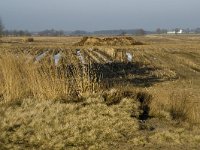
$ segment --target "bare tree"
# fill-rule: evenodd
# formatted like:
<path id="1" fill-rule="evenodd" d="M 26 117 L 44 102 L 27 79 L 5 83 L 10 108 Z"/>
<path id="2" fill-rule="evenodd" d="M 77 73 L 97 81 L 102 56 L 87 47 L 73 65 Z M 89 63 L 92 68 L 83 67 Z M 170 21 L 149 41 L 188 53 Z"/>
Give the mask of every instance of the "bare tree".
<path id="1" fill-rule="evenodd" d="M 157 34 L 161 34 L 161 32 L 162 32 L 160 28 L 157 28 L 156 31 Z"/>
<path id="2" fill-rule="evenodd" d="M 178 28 L 175 29 L 175 34 L 179 34 L 178 33 L 180 29 Z"/>
<path id="3" fill-rule="evenodd" d="M 139 29 L 136 31 L 136 35 L 138 35 L 142 36 L 146 34 L 145 30 L 141 28 L 142 29 Z"/>
<path id="4" fill-rule="evenodd" d="M 165 29 L 157 28 L 156 31 L 157 34 L 166 34 L 167 33 L 167 29 Z"/>
<path id="5" fill-rule="evenodd" d="M 126 34 L 125 30 L 124 32 L 123 30 L 120 34 L 120 36 L 125 36 Z"/>
<path id="6" fill-rule="evenodd" d="M 4 27 L 2 22 L 0 17 L 0 37 L 4 36 L 3 35 L 3 31 Z"/>

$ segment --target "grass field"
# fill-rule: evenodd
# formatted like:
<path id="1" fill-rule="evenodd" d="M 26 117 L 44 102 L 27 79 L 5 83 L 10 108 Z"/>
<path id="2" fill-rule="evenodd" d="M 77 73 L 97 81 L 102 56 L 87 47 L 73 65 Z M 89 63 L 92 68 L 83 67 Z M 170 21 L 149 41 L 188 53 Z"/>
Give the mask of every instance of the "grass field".
<path id="1" fill-rule="evenodd" d="M 132 37 L 140 44 L 132 45 L 124 40 L 121 45 L 118 41 L 112 41 L 107 45 L 96 44 L 97 39 L 89 39 L 88 43 L 84 45 L 76 45 L 83 37 L 34 37 L 34 42 L 26 42 L 26 37 L 2 37 L 0 45 L 0 139 L 0 149 L 112 149 L 197 149 L 200 145 L 200 74 L 200 36 L 196 35 L 180 35 L 176 36 L 158 35 L 149 35 Z"/>

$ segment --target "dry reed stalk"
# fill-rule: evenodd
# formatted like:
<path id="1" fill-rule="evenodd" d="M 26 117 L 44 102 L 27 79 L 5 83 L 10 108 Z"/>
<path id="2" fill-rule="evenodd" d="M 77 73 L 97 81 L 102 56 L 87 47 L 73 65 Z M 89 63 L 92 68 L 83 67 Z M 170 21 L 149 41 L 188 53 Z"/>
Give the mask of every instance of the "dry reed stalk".
<path id="1" fill-rule="evenodd" d="M 27 77 L 26 79 L 27 74 L 26 69 L 28 66 L 27 66 L 25 57 L 22 55 L 16 55 L 7 53 L 2 56 L 0 60 L 0 70 L 2 79 L 1 84 L 2 85 L 4 90 L 3 95 L 4 99 L 8 100 L 19 99 L 17 98 L 22 98 L 28 94 L 30 92 L 28 87 L 27 84 Z"/>
<path id="2" fill-rule="evenodd" d="M 99 83 L 97 79 L 93 69 L 92 69 L 91 65 L 85 66 L 81 66 L 79 61 L 77 57 L 73 54 L 71 50 L 70 50 L 67 56 L 71 63 L 63 64 L 58 65 L 60 66 L 55 66 L 52 57 L 46 57 L 45 60 L 38 62 L 32 62 L 33 59 L 28 61 L 27 57 L 21 54 L 16 55 L 9 53 L 2 55 L 2 58 L 0 60 L 0 74 L 2 83 L 1 85 L 1 89 L 4 89 L 3 95 L 4 99 L 9 100 L 19 99 L 23 98 L 32 97 L 43 100 L 57 99 L 61 99 L 66 98 L 70 95 L 74 95 L 75 92 L 77 96 L 81 96 L 85 92 L 94 92 L 99 90 Z M 64 63 L 64 61 L 61 62 Z"/>

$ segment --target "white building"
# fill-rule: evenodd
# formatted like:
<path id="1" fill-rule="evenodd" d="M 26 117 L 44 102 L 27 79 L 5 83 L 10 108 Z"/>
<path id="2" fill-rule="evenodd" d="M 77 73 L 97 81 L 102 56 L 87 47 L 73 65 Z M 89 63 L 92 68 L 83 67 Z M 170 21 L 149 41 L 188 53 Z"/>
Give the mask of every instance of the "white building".
<path id="1" fill-rule="evenodd" d="M 181 29 L 176 33 L 181 34 L 183 33 L 183 30 Z"/>
<path id="2" fill-rule="evenodd" d="M 168 31 L 167 34 L 182 34 L 183 32 L 183 30 L 181 28 L 178 32 L 174 31 Z"/>
<path id="3" fill-rule="evenodd" d="M 177 32 L 173 31 L 168 31 L 167 34 L 175 34 Z"/>

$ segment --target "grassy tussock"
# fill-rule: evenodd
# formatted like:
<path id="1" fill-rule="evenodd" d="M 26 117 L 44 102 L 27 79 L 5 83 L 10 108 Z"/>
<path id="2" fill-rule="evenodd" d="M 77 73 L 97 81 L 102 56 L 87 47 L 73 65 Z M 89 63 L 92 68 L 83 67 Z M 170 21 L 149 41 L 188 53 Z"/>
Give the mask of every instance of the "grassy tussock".
<path id="1" fill-rule="evenodd" d="M 199 123 L 200 121 L 200 114 L 198 110 L 199 108 L 199 103 L 194 101 L 194 98 L 192 94 L 185 91 L 181 92 L 175 92 L 171 94 L 170 101 L 170 111 L 172 118 L 178 120 L 191 122 L 195 123 Z"/>
<path id="2" fill-rule="evenodd" d="M 164 118 L 168 120 L 174 120 L 180 122 L 187 122 L 193 124 L 200 123 L 200 114 L 198 110 L 199 110 L 200 106 L 198 100 L 198 99 L 190 90 L 186 89 L 178 89 L 175 91 L 168 90 L 168 95 L 166 91 L 165 94 L 158 90 L 157 91 L 151 92 L 150 93 L 154 94 L 154 97 L 151 104 L 150 105 L 150 115 L 153 116 L 160 118 Z M 155 94 L 154 92 L 155 92 L 157 93 Z"/>

